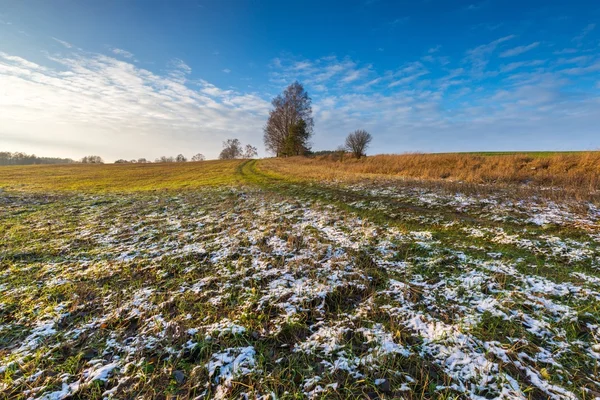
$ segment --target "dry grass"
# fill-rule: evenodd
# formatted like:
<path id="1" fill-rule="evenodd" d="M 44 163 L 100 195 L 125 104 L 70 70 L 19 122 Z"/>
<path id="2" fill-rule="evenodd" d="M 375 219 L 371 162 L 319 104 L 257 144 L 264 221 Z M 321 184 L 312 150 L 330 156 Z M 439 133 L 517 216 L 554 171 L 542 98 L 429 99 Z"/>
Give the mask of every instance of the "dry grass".
<path id="1" fill-rule="evenodd" d="M 439 182 L 463 182 L 477 184 L 494 184 L 494 186 L 515 186 L 533 188 L 549 187 L 562 189 L 567 192 L 588 198 L 596 193 L 600 187 L 600 152 L 579 152 L 581 153 L 528 154 L 504 154 L 492 155 L 456 153 L 450 154 L 428 154 L 376 155 L 358 160 L 347 157 L 342 161 L 335 160 L 330 157 L 282 159 L 269 159 L 262 162 L 263 169 L 300 179 L 310 179 L 354 182 L 369 179 L 409 178 Z"/>
<path id="2" fill-rule="evenodd" d="M 206 186 L 214 186 L 235 183 L 238 178 L 236 170 L 242 160 L 233 160 L 229 161 L 211 161 L 179 163 L 145 164 L 111 164 L 101 165 L 81 164 L 59 165 L 8 166 L 0 167 L 0 188 L 15 190 L 38 191 L 72 191 L 95 192 L 129 192 L 168 189 L 188 189 Z"/>

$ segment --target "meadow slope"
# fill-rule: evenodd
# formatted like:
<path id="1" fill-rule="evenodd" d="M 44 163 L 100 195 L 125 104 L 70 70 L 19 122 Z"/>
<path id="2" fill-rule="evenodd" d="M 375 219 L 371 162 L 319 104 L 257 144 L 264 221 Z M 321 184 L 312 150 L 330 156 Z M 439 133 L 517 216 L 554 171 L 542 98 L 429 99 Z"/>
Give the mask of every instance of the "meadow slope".
<path id="1" fill-rule="evenodd" d="M 293 159 L 172 165 L 0 168 L 0 350 L 0 397 L 13 399 L 116 398 L 242 398 L 254 399 L 353 398 L 593 399 L 600 397 L 600 209 L 584 199 L 515 198 L 515 192 L 504 188 L 460 191 L 460 185 L 446 186 L 413 180 L 359 179 L 319 180 L 298 173 Z"/>

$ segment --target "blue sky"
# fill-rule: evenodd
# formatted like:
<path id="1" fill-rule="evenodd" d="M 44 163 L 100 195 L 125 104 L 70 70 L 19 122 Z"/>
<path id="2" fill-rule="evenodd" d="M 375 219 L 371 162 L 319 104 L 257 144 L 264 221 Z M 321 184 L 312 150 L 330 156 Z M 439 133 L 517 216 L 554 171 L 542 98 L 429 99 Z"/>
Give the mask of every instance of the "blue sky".
<path id="1" fill-rule="evenodd" d="M 313 100 L 315 122 L 314 149 L 334 149 L 351 130 L 366 129 L 375 136 L 369 154 L 383 153 L 497 150 L 567 150 L 600 148 L 600 3 L 593 1 L 439 1 L 266 1 L 26 1 L 4 0 L 0 5 L 0 143 L 2 150 L 75 157 L 91 153 L 112 159 L 202 153 L 211 158 L 217 157 L 223 140 L 234 137 L 262 148 L 262 129 L 267 119 L 270 99 L 296 78 L 304 83 Z"/>

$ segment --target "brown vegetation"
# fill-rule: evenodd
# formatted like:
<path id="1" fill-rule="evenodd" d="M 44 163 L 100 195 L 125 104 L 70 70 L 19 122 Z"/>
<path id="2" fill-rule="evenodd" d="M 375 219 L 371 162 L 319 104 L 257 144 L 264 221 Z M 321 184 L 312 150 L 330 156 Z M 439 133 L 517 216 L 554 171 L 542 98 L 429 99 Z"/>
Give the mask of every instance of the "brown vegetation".
<path id="1" fill-rule="evenodd" d="M 460 182 L 517 186 L 559 188 L 588 197 L 600 190 L 600 152 L 579 152 L 575 153 L 533 153 L 511 154 L 470 154 L 466 153 L 434 154 L 377 155 L 358 160 L 345 157 L 342 162 L 331 156 L 325 156 L 313 158 L 298 158 L 291 161 L 272 159 L 264 161 L 264 169 L 299 178 L 345 181 L 349 182 L 370 179 L 409 178 L 451 182 Z"/>

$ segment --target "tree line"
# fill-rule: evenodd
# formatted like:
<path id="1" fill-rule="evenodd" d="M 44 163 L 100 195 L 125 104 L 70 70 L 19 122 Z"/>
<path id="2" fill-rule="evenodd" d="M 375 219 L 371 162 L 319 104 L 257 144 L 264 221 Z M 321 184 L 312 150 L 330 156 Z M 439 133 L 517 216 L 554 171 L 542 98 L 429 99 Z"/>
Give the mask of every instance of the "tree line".
<path id="1" fill-rule="evenodd" d="M 273 108 L 270 112 L 264 131 L 264 142 L 266 150 L 274 154 L 278 157 L 303 156 L 311 154 L 310 138 L 313 134 L 314 122 L 312 115 L 311 99 L 301 83 L 296 81 L 287 87 L 282 94 L 275 97 L 272 101 Z M 344 144 L 337 150 L 343 152 L 350 152 L 354 157 L 359 158 L 366 156 L 366 150 L 372 140 L 372 135 L 365 130 L 359 129 L 348 135 Z"/>
<path id="2" fill-rule="evenodd" d="M 205 157 L 202 153 L 198 153 L 189 159 L 182 154 L 180 154 L 174 157 L 172 156 L 162 156 L 155 159 L 154 163 L 182 162 L 193 161 L 191 162 L 204 161 Z M 127 160 L 123 159 L 119 159 L 115 161 L 116 164 L 135 163 L 153 163 L 145 158 L 139 158 L 137 159 Z"/>
<path id="3" fill-rule="evenodd" d="M 46 164 L 63 164 L 74 163 L 75 161 L 69 158 L 47 157 L 39 157 L 33 154 L 28 154 L 21 152 L 0 152 L 0 165 L 23 165 Z"/>

